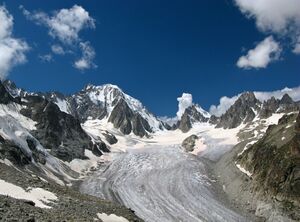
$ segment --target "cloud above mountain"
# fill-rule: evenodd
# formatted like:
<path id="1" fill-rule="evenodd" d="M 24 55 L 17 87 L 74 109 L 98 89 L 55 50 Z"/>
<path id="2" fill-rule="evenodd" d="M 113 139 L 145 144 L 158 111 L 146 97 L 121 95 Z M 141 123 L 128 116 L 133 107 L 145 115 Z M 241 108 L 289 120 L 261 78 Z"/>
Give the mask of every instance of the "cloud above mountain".
<path id="1" fill-rule="evenodd" d="M 259 0 L 255 1 L 243 0 L 235 0 L 236 4 L 240 10 L 247 18 L 255 20 L 258 30 L 264 33 L 276 35 L 281 42 L 287 40 L 292 51 L 296 54 L 300 54 L 300 0 Z M 244 68 L 243 64 L 246 64 L 248 68 L 265 68 L 268 64 L 268 56 L 262 56 L 261 61 L 252 62 L 255 65 L 251 66 L 251 61 L 250 58 L 248 63 L 242 56 L 237 63 L 238 67 Z M 269 42 L 269 50 L 265 50 L 271 52 L 271 48 L 277 52 L 279 49 L 276 50 L 277 47 L 273 38 L 273 43 Z M 248 52 L 254 54 L 255 49 Z M 262 43 L 266 41 L 268 36 Z M 265 55 L 269 55 L 266 52 Z M 255 64 L 259 64 L 258 66 Z"/>
<path id="2" fill-rule="evenodd" d="M 95 21 L 89 14 L 82 6 L 75 5 L 68 9 L 61 9 L 54 12 L 50 15 L 41 11 L 37 11 L 31 12 L 24 8 L 21 4 L 20 8 L 27 19 L 34 22 L 36 24 L 48 28 L 48 32 L 49 36 L 56 40 L 60 43 L 55 43 L 51 46 L 51 50 L 53 54 L 60 55 L 66 55 L 66 49 L 73 52 L 75 46 L 80 53 L 81 51 L 82 57 L 74 62 L 74 67 L 82 71 L 86 69 L 95 68 L 96 66 L 93 61 L 96 55 L 95 51 L 89 42 L 83 40 L 80 36 L 80 32 L 85 29 L 96 29 Z M 63 47 L 59 44 L 62 44 L 65 46 Z"/>
<path id="3" fill-rule="evenodd" d="M 178 104 L 178 110 L 176 116 L 177 114 L 178 119 L 182 119 L 181 118 L 185 111 L 185 109 L 191 106 L 192 106 L 193 102 L 193 99 L 191 94 L 187 93 L 183 93 L 182 96 L 177 98 Z"/>
<path id="4" fill-rule="evenodd" d="M 275 41 L 272 36 L 269 36 L 261 42 L 257 44 L 255 48 L 248 51 L 247 55 L 243 56 L 240 57 L 237 63 L 238 67 L 247 69 L 252 68 L 266 68 L 270 62 L 278 60 L 279 57 L 281 52 L 281 48 L 278 42 Z"/>
<path id="5" fill-rule="evenodd" d="M 80 41 L 79 32 L 86 28 L 90 28 L 95 29 L 95 24 L 94 20 L 84 8 L 75 4 L 74 6 L 69 9 L 61 9 L 55 12 L 50 16 L 44 12 L 32 12 L 32 13 L 27 10 L 22 6 L 19 6 L 26 18 L 36 23 L 36 24 L 45 26 L 48 28 L 48 32 L 51 37 L 59 39 L 62 43 L 71 44 L 75 42 Z"/>
<path id="6" fill-rule="evenodd" d="M 8 11 L 5 6 L 0 6 L 0 62 L 0 79 L 5 79 L 9 73 L 10 70 L 15 66 L 26 62 L 26 57 L 25 53 L 29 50 L 29 46 L 24 40 L 15 38 L 13 35 L 13 30 L 14 20 L 12 15 Z"/>
<path id="7" fill-rule="evenodd" d="M 288 94 L 294 101 L 300 101 L 300 86 L 294 88 L 290 88 L 286 87 L 284 89 L 268 92 L 258 91 L 254 91 L 255 97 L 262 102 L 267 100 L 271 98 L 271 97 L 275 97 L 277 99 L 281 99 L 284 94 Z M 219 105 L 212 105 L 210 108 L 210 112 L 211 114 L 216 116 L 220 116 L 228 110 L 234 103 L 239 97 L 242 94 L 239 94 L 232 97 L 223 96 L 220 99 Z"/>

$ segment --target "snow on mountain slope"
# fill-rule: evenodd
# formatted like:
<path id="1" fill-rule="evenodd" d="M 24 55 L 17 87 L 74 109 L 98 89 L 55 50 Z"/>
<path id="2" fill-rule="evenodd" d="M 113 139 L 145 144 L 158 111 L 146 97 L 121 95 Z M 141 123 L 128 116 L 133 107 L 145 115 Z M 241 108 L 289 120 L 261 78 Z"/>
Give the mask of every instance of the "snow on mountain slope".
<path id="1" fill-rule="evenodd" d="M 13 104 L 3 105 L 5 104 L 0 104 L 0 136 L 6 140 L 8 140 L 15 143 L 15 144 L 19 146 L 26 155 L 30 156 L 33 154 L 32 153 L 26 141 L 27 137 L 32 137 L 29 131 L 32 130 L 36 129 L 35 126 L 36 122 L 20 114 L 19 111 L 21 108 L 21 106 L 17 104 Z"/>
<path id="2" fill-rule="evenodd" d="M 195 106 L 196 110 L 206 118 L 210 118 L 211 116 L 211 114 L 203 109 L 202 107 L 197 104 Z"/>
<path id="3" fill-rule="evenodd" d="M 124 93 L 118 86 L 110 84 L 104 84 L 106 85 L 98 86 L 88 85 L 85 89 L 89 97 L 94 104 L 102 104 L 106 108 L 107 114 L 108 119 L 110 115 L 115 106 L 120 99 L 124 99 L 131 110 L 140 114 L 149 124 L 153 131 L 155 131 L 160 130 L 161 126 L 161 122 L 152 114 L 144 107 L 140 101 Z"/>
<path id="4" fill-rule="evenodd" d="M 36 122 L 24 116 L 20 112 L 23 106 L 13 103 L 7 104 L 9 105 L 0 104 L 0 133 L 1 143 L 8 147 L 12 147 L 12 152 L 18 152 L 18 149 L 20 149 L 20 156 L 15 156 L 19 162 L 13 163 L 17 165 L 23 164 L 22 155 L 30 163 L 37 167 L 46 176 L 60 184 L 63 185 L 70 182 L 75 179 L 74 174 L 71 169 L 60 160 L 52 156 L 40 143 L 31 133 L 32 130 L 36 130 Z M 30 146 L 30 142 L 36 145 L 34 149 Z M 38 162 L 44 158 L 45 163 Z M 7 160 L 5 161 L 12 165 L 11 161 Z M 5 158 L 6 152 L 3 157 Z M 61 179 L 57 177 L 61 177 Z"/>
<path id="5" fill-rule="evenodd" d="M 178 129 L 174 130 L 157 131 L 147 138 L 141 138 L 133 134 L 127 135 L 123 135 L 115 129 L 111 123 L 106 123 L 102 121 L 98 120 L 89 120 L 82 124 L 83 129 L 91 135 L 95 137 L 100 136 L 105 142 L 105 138 L 102 138 L 101 134 L 103 131 L 107 131 L 115 135 L 118 140 L 117 144 L 111 145 L 111 152 L 125 152 L 131 149 L 140 149 L 146 147 L 150 145 L 173 146 L 177 146 L 181 144 L 184 139 L 189 136 L 194 134 L 200 136 L 207 145 L 206 149 L 210 150 L 214 148 L 218 150 L 225 146 L 231 147 L 238 143 L 238 139 L 237 135 L 242 127 L 233 129 L 229 129 L 215 128 L 215 125 L 208 123 L 201 123 L 195 124 L 193 128 L 189 132 L 185 133 Z"/>
<path id="6" fill-rule="evenodd" d="M 68 102 L 64 99 L 56 98 L 56 102 L 54 102 L 60 109 L 61 111 L 66 113 L 70 114 L 69 107 L 69 106 Z"/>

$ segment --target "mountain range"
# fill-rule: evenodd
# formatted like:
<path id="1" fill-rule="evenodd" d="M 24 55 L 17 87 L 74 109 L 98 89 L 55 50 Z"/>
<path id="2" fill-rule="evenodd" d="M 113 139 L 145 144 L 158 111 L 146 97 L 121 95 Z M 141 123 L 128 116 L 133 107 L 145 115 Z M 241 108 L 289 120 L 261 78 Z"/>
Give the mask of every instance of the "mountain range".
<path id="1" fill-rule="evenodd" d="M 17 87 L 13 82 L 7 80 L 0 83 L 0 160 L 8 166 L 16 166 L 20 169 L 28 169 L 43 178 L 47 178 L 61 184 L 71 184 L 74 179 L 80 176 L 72 167 L 73 162 L 79 160 L 92 160 L 112 151 L 112 147 L 122 146 L 119 140 L 125 138 L 133 138 L 134 143 L 153 138 L 161 132 L 179 131 L 188 138 L 190 132 L 196 132 L 199 126 L 206 126 L 227 131 L 238 129 L 239 144 L 246 142 L 254 148 L 248 148 L 241 153 L 244 148 L 238 148 L 240 153 L 231 159 L 251 173 L 257 182 L 252 186 L 262 187 L 266 190 L 270 189 L 274 192 L 282 194 L 284 200 L 297 201 L 299 196 L 292 198 L 294 194 L 299 195 L 299 158 L 299 115 L 296 122 L 295 113 L 299 112 L 300 102 L 294 101 L 288 94 L 284 94 L 281 99 L 270 98 L 264 101 L 258 100 L 253 92 L 243 92 L 226 112 L 219 116 L 212 115 L 197 104 L 192 104 L 185 108 L 181 116 L 176 116 L 171 123 L 160 118 L 149 112 L 140 101 L 128 95 L 117 86 L 109 84 L 100 86 L 88 85 L 78 92 L 72 95 L 66 95 L 56 92 L 43 93 L 26 91 Z M 288 124 L 298 124 L 296 133 L 290 131 L 289 141 L 277 147 L 275 138 L 281 137 L 278 128 L 284 123 L 286 128 Z M 193 152 L 199 137 L 194 135 L 183 143 L 188 145 L 187 152 Z M 279 126 L 271 127 L 267 120 L 274 117 L 274 115 L 280 116 Z M 97 120 L 97 125 L 91 130 L 99 130 L 96 134 L 86 129 L 86 123 L 92 123 Z M 282 163 L 277 169 L 273 167 L 274 161 Z M 282 147 L 283 151 L 270 157 L 268 153 L 276 153 Z M 261 166 L 261 160 L 270 160 Z M 286 157 L 284 162 L 280 161 L 282 156 Z M 274 184 L 273 181 L 282 181 L 278 184 Z M 263 126 L 269 127 L 265 132 Z M 292 113 L 294 117 L 288 117 Z M 266 152 L 265 146 L 269 147 Z M 251 130 L 246 130 L 251 126 Z M 279 191 L 275 189 L 283 189 Z"/>

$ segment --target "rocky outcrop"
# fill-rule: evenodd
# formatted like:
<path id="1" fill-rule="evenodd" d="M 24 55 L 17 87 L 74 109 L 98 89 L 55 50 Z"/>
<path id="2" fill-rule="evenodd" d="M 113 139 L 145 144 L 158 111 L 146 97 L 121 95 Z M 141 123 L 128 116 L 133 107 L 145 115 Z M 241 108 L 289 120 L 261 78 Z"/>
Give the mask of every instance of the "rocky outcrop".
<path id="1" fill-rule="evenodd" d="M 278 125 L 273 125 L 268 128 L 265 136 L 237 157 L 237 162 L 252 174 L 253 182 L 253 186 L 264 195 L 270 198 L 275 197 L 275 200 L 281 203 L 283 208 L 287 211 L 291 210 L 296 213 L 300 208 L 300 112 L 298 115 L 294 114 L 284 116 L 279 120 Z M 300 214 L 294 216 L 300 219 Z"/>
<path id="2" fill-rule="evenodd" d="M 188 114 L 186 113 L 184 113 L 181 118 L 181 119 L 178 123 L 178 129 L 179 129 L 184 133 L 188 132 L 192 127 L 191 119 L 190 118 Z"/>
<path id="3" fill-rule="evenodd" d="M 120 130 L 123 134 L 127 135 L 131 133 L 132 132 L 136 135 L 140 136 L 141 137 L 146 136 L 148 132 L 152 132 L 152 131 L 148 122 L 139 114 L 132 111 L 125 100 L 124 99 L 120 99 L 120 100 L 116 102 L 116 104 L 113 109 L 108 120 L 108 122 L 109 122 L 113 123 L 114 127 Z"/>
<path id="4" fill-rule="evenodd" d="M 194 151 L 196 140 L 198 140 L 199 139 L 197 135 L 192 135 L 188 137 L 182 142 L 181 146 L 185 149 L 186 152 L 190 152 Z"/>
<path id="5" fill-rule="evenodd" d="M 0 136 L 0 159 L 6 159 L 8 160 L 17 166 L 23 166 L 28 164 L 31 163 L 32 157 L 26 153 L 17 145 L 11 141 L 7 140 L 6 140 Z"/>
<path id="6" fill-rule="evenodd" d="M 286 113 L 296 111 L 300 109 L 299 103 L 293 101 L 290 96 L 286 94 L 280 99 L 276 99 L 272 97 L 262 103 L 256 98 L 253 92 L 246 92 L 241 95 L 229 109 L 219 118 L 212 116 L 210 120 L 211 123 L 217 123 L 217 127 L 222 127 L 226 129 L 234 128 L 238 126 L 242 123 L 248 123 L 252 121 L 256 116 L 260 118 L 266 118 L 270 117 L 273 113 Z"/>
<path id="7" fill-rule="evenodd" d="M 96 145 L 92 143 L 90 137 L 82 130 L 79 120 L 64 112 L 61 112 L 57 105 L 45 99 L 38 96 L 26 96 L 25 99 L 26 108 L 21 109 L 21 113 L 26 116 L 37 122 L 36 126 L 37 130 L 32 133 L 37 140 L 47 149 L 51 150 L 51 154 L 65 161 L 70 161 L 76 158 L 84 159 L 84 149 L 91 149 L 95 155 L 101 155 L 101 150 L 104 146 L 103 142 Z"/>
<path id="8" fill-rule="evenodd" d="M 273 97 L 272 97 L 268 100 L 263 102 L 259 115 L 262 118 L 267 118 L 271 116 L 273 114 L 277 112 L 291 112 L 299 110 L 299 106 L 300 107 L 298 103 L 293 101 L 291 97 L 287 94 L 284 94 L 282 98 L 280 99 L 276 99 Z"/>
<path id="9" fill-rule="evenodd" d="M 11 96 L 9 92 L 7 91 L 5 87 L 0 80 L 0 103 L 3 104 L 7 104 L 11 102 L 20 102 L 20 99 L 15 98 Z"/>
<path id="10" fill-rule="evenodd" d="M 278 110 L 279 106 L 279 100 L 274 98 L 275 97 L 272 97 L 268 100 L 263 102 L 261 110 L 259 113 L 260 117 L 264 118 L 268 118 L 269 117 Z"/>
<path id="11" fill-rule="evenodd" d="M 192 127 L 193 124 L 197 122 L 206 122 L 210 119 L 208 117 L 204 116 L 202 109 L 197 105 L 193 105 L 187 108 L 186 109 L 181 118 L 178 122 L 177 124 L 177 128 L 181 130 L 181 131 L 185 133 L 189 131 Z"/>
<path id="12" fill-rule="evenodd" d="M 244 92 L 235 102 L 226 112 L 226 113 L 221 116 L 220 119 L 219 124 L 218 122 L 217 127 L 222 127 L 226 129 L 229 128 L 234 128 L 238 126 L 243 122 L 248 122 L 252 121 L 255 117 L 256 113 L 259 108 L 261 104 L 259 100 L 257 100 L 253 92 Z"/>
<path id="13" fill-rule="evenodd" d="M 125 135 L 129 134 L 132 132 L 136 135 L 142 137 L 147 135 L 155 130 L 164 129 L 169 126 L 164 124 L 150 113 L 147 110 L 139 101 L 127 95 L 119 88 L 113 85 L 107 84 L 108 85 L 98 86 L 88 85 L 81 91 L 70 96 L 65 96 L 57 92 L 43 93 L 35 93 L 35 95 L 42 97 L 58 105 L 61 110 L 72 115 L 82 123 L 89 119 L 100 119 L 98 120 L 106 119 L 110 122 Z"/>
<path id="14" fill-rule="evenodd" d="M 5 80 L 4 79 L 3 84 L 7 91 L 11 96 L 15 98 L 16 97 L 22 97 L 26 95 L 27 94 L 25 90 L 18 88 L 15 84 L 15 83 L 9 80 Z"/>
<path id="15" fill-rule="evenodd" d="M 105 138 L 107 142 L 111 145 L 116 144 L 118 141 L 116 137 L 112 134 L 107 131 L 103 132 L 102 134 Z"/>

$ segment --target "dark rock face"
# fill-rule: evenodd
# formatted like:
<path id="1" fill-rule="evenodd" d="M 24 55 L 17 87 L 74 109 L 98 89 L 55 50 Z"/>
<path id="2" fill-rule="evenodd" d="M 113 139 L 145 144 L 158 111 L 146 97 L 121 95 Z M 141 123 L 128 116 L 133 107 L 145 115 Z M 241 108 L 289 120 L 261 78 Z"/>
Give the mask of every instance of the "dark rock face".
<path id="1" fill-rule="evenodd" d="M 192 124 L 196 122 L 206 122 L 210 119 L 205 117 L 204 118 L 203 114 L 198 111 L 196 105 L 192 105 L 186 109 L 180 120 L 177 124 L 177 128 L 181 130 L 181 131 L 185 133 L 189 131 L 192 127 Z"/>
<path id="2" fill-rule="evenodd" d="M 192 127 L 192 125 L 189 115 L 185 112 L 182 116 L 180 121 L 177 123 L 179 123 L 178 128 L 179 129 L 184 133 L 188 132 Z"/>
<path id="3" fill-rule="evenodd" d="M 300 207 L 300 113 L 299 113 L 294 124 L 294 127 L 286 128 L 291 124 L 293 124 L 295 118 L 295 114 L 287 115 L 284 116 L 279 120 L 278 125 L 274 125 L 268 129 L 264 137 L 248 149 L 241 155 L 237 158 L 239 163 L 246 167 L 246 169 L 253 173 L 253 178 L 257 189 L 268 195 L 273 195 L 283 203 L 289 203 L 293 207 Z M 288 134 L 286 134 L 289 138 L 282 137 L 282 134 L 289 129 Z"/>
<path id="4" fill-rule="evenodd" d="M 114 127 L 120 130 L 123 134 L 127 135 L 132 132 L 136 135 L 141 137 L 146 136 L 153 131 L 147 120 L 142 117 L 141 114 L 131 109 L 125 97 L 125 95 L 120 89 L 115 86 L 109 85 L 98 88 L 92 85 L 88 85 L 80 92 L 68 97 L 64 97 L 64 96 L 58 93 L 48 93 L 40 94 L 49 100 L 55 103 L 60 99 L 61 100 L 66 101 L 68 110 L 69 113 L 80 120 L 80 122 L 85 122 L 89 118 L 95 119 L 99 119 L 108 118 L 108 121 L 114 124 Z M 165 125 L 161 124 L 160 128 L 163 129 Z M 96 98 L 100 97 L 101 101 Z M 146 112 L 149 114 L 147 110 L 143 110 Z"/>
<path id="5" fill-rule="evenodd" d="M 238 126 L 243 122 L 248 122 L 252 121 L 255 117 L 255 113 L 254 110 L 258 110 L 261 103 L 256 98 L 253 92 L 247 92 L 242 94 L 230 108 L 220 117 L 220 121 L 217 126 L 217 127 L 230 128 L 234 128 Z"/>
<path id="6" fill-rule="evenodd" d="M 26 94 L 25 90 L 18 88 L 15 84 L 15 83 L 9 80 L 5 80 L 4 82 L 3 80 L 3 84 L 4 86 L 11 96 L 15 98 L 16 97 L 22 97 L 26 95 L 27 93 Z"/>
<path id="7" fill-rule="evenodd" d="M 0 144 L 0 159 L 7 159 L 17 166 L 23 166 L 28 164 L 31 163 L 31 156 L 22 151 L 22 149 L 12 142 L 5 140 L 1 137 L 2 138 L 2 142 Z"/>
<path id="8" fill-rule="evenodd" d="M 272 97 L 268 100 L 262 103 L 256 99 L 254 93 L 250 92 L 247 92 L 242 94 L 234 104 L 218 119 L 214 117 L 214 119 L 210 118 L 210 122 L 213 123 L 217 122 L 217 127 L 230 128 L 234 128 L 238 126 L 242 123 L 246 123 L 250 122 L 255 118 L 256 114 L 261 118 L 266 118 L 270 117 L 273 113 L 285 113 L 299 110 L 300 107 L 298 103 L 294 102 L 288 94 L 284 95 L 281 100 Z"/>
<path id="9" fill-rule="evenodd" d="M 37 122 L 37 130 L 33 132 L 34 137 L 39 140 L 44 147 L 51 150 L 51 154 L 65 161 L 70 161 L 75 158 L 84 159 L 84 150 L 89 149 L 93 151 L 97 155 L 101 155 L 98 150 L 99 146 L 93 146 L 90 137 L 85 133 L 81 127 L 79 120 L 75 119 L 73 116 L 63 112 L 61 112 L 57 105 L 47 100 L 37 96 L 26 96 L 25 98 L 28 102 L 26 104 L 27 108 L 22 109 L 21 113 Z"/>
<path id="10" fill-rule="evenodd" d="M 270 97 L 272 98 L 268 100 L 263 102 L 262 108 L 259 114 L 261 118 L 267 118 L 271 116 L 272 114 L 276 112 L 276 111 L 279 107 L 279 100 L 277 100 L 273 97 Z"/>
<path id="11" fill-rule="evenodd" d="M 114 127 L 120 129 L 121 132 L 126 135 L 130 134 L 132 132 L 136 135 L 142 137 L 147 135 L 147 132 L 152 132 L 151 128 L 148 122 L 138 113 L 134 113 L 130 108 L 125 100 L 121 98 L 120 100 L 116 101 L 116 105 L 112 111 L 110 116 L 108 120 L 109 122 L 113 123 Z"/>
<path id="12" fill-rule="evenodd" d="M 0 80 L 0 103 L 5 104 L 7 104 L 11 102 L 18 102 L 21 100 L 12 97 L 8 91 L 7 91 L 5 87 L 1 82 Z"/>
<path id="13" fill-rule="evenodd" d="M 220 119 L 220 118 L 214 115 L 212 115 L 209 120 L 209 123 L 214 124 L 215 124 L 215 125 L 219 123 Z"/>
<path id="14" fill-rule="evenodd" d="M 69 97 L 66 98 L 66 102 L 67 101 L 69 105 L 70 113 L 77 118 L 82 122 L 86 121 L 90 116 L 94 119 L 102 119 L 108 115 L 105 104 L 95 104 L 89 97 L 86 93 L 85 91 L 82 91 L 77 94 L 73 96 Z"/>
<path id="15" fill-rule="evenodd" d="M 102 134 L 110 145 L 116 144 L 118 141 L 116 137 L 112 134 L 107 131 L 103 132 Z"/>
<path id="16" fill-rule="evenodd" d="M 300 107 L 298 103 L 294 102 L 288 94 L 285 94 L 280 100 L 273 97 L 263 103 L 262 107 L 259 113 L 259 116 L 263 118 L 267 118 L 271 116 L 273 113 L 280 112 L 290 112 L 299 110 L 299 106 Z"/>
<path id="17" fill-rule="evenodd" d="M 285 94 L 279 102 L 279 108 L 280 110 L 278 111 L 291 112 L 296 111 L 300 109 L 300 107 L 299 103 L 294 102 L 291 97 L 287 94 Z"/>
<path id="18" fill-rule="evenodd" d="M 190 152 L 194 151 L 195 145 L 195 141 L 198 140 L 198 136 L 196 135 L 192 135 L 188 137 L 182 142 L 182 147 L 184 148 L 186 152 Z"/>
<path id="19" fill-rule="evenodd" d="M 113 123 L 113 124 L 115 128 L 119 128 L 122 133 L 126 135 L 130 133 L 132 129 L 131 120 L 132 119 L 134 115 L 132 111 L 129 107 L 125 101 L 126 100 L 120 99 L 112 111 L 110 116 L 108 120 L 109 122 Z"/>

